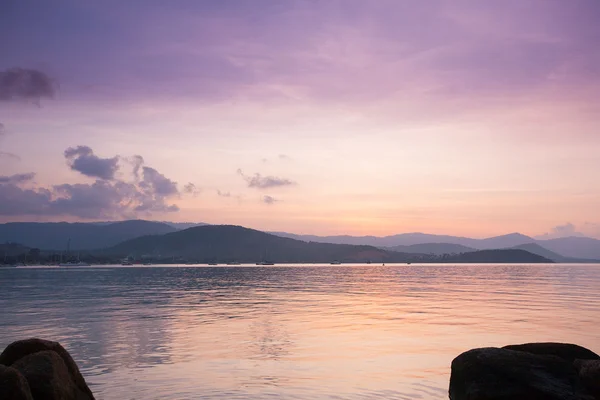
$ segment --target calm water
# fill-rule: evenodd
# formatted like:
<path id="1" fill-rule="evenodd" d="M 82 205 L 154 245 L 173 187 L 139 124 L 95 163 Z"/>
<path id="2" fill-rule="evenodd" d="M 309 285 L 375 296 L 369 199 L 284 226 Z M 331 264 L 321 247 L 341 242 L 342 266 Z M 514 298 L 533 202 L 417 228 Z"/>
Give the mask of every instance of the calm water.
<path id="1" fill-rule="evenodd" d="M 99 399 L 446 399 L 450 362 L 459 352 L 475 347 L 534 341 L 570 341 L 600 352 L 597 324 L 600 319 L 600 265 L 467 265 L 329 266 L 298 267 L 154 267 L 24 268 L 0 270 L 0 344 L 2 348 L 13 340 L 33 336 L 59 341 L 70 351 Z"/>

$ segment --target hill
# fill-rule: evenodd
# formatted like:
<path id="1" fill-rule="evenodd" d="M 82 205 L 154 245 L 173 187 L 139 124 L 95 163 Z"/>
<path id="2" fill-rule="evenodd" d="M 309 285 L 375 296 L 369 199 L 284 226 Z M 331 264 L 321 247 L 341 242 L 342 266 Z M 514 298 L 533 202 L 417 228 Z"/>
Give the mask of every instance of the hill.
<path id="1" fill-rule="evenodd" d="M 222 262 L 240 262 L 253 263 L 266 260 L 291 263 L 300 262 L 329 263 L 337 260 L 343 262 L 365 262 L 371 260 L 375 262 L 403 262 L 408 259 L 409 255 L 382 250 L 371 246 L 360 246 L 305 242 L 276 236 L 259 231 L 238 226 L 224 225 L 206 225 L 183 230 L 159 236 L 145 236 L 126 241 L 105 251 L 107 254 L 139 257 L 146 256 L 162 258 L 176 257 L 201 262 L 217 261 Z"/>
<path id="2" fill-rule="evenodd" d="M 536 242 L 533 238 L 517 233 L 499 236 L 483 239 L 476 239 L 464 237 L 443 235 L 436 235 L 421 233 L 406 233 L 381 237 L 371 236 L 349 236 L 345 235 L 337 236 L 328 236 L 298 235 L 280 232 L 274 232 L 275 235 L 301 240 L 325 243 L 364 245 L 383 247 L 412 246 L 418 244 L 439 243 L 452 244 L 467 247 L 473 249 L 494 249 L 507 248 L 527 243 Z"/>
<path id="3" fill-rule="evenodd" d="M 518 249 L 527 251 L 533 254 L 536 254 L 552 260 L 556 262 L 569 262 L 569 259 L 557 253 L 550 251 L 536 243 L 529 243 L 521 245 L 512 247 L 512 249 Z"/>
<path id="4" fill-rule="evenodd" d="M 593 259 L 598 260 L 600 259 L 600 240 L 586 237 L 579 237 L 574 236 L 568 237 L 545 240 L 539 240 L 536 242 L 543 247 L 559 254 L 563 256 L 575 258 Z"/>
<path id="5" fill-rule="evenodd" d="M 407 245 L 402 245 L 386 248 L 387 250 L 409 253 L 432 254 L 436 255 L 451 254 L 457 254 L 476 251 L 476 249 L 470 247 L 464 246 L 458 244 L 444 243 L 425 243 L 421 244 Z"/>
<path id="6" fill-rule="evenodd" d="M 126 221 L 107 223 L 68 223 L 64 222 L 56 223 L 10 223 L 0 224 L 0 242 L 13 242 L 20 243 L 25 246 L 49 250 L 65 250 L 70 239 L 70 250 L 100 249 L 113 246 L 123 241 L 144 235 L 164 234 L 176 231 L 177 229 L 165 223 L 137 220 Z"/>
<path id="7" fill-rule="evenodd" d="M 552 261 L 544 257 L 519 249 L 496 249 L 492 250 L 483 250 L 456 255 L 446 258 L 446 262 L 467 263 L 551 263 Z"/>
<path id="8" fill-rule="evenodd" d="M 451 249 L 450 245 L 461 246 L 471 250 L 518 248 L 531 244 L 535 244 L 541 247 L 529 247 L 537 254 L 542 255 L 546 254 L 551 255 L 562 262 L 589 262 L 593 260 L 600 260 L 600 240 L 586 237 L 568 237 L 545 240 L 537 240 L 531 237 L 518 233 L 514 233 L 482 239 L 476 239 L 456 236 L 436 235 L 421 233 L 407 233 L 382 237 L 370 236 L 328 236 L 298 235 L 279 232 L 273 233 L 283 237 L 288 237 L 300 240 L 327 243 L 350 244 L 359 245 L 363 244 L 400 251 L 419 252 L 412 246 L 423 245 L 420 252 L 438 254 L 439 249 L 429 250 L 429 244 L 445 244 Z M 522 248 L 527 250 L 527 246 Z"/>
<path id="9" fill-rule="evenodd" d="M 124 257 L 166 259 L 174 257 L 196 262 L 232 262 L 253 263 L 265 260 L 281 263 L 328 263 L 336 260 L 346 263 L 371 261 L 375 263 L 384 262 L 487 262 L 551 262 L 551 260 L 520 250 L 497 250 L 490 252 L 467 253 L 445 258 L 429 255 L 404 253 L 385 250 L 371 246 L 307 242 L 278 236 L 238 226 L 222 225 L 210 225 L 191 228 L 163 235 L 147 236 L 131 239 L 101 252 L 112 257 Z"/>

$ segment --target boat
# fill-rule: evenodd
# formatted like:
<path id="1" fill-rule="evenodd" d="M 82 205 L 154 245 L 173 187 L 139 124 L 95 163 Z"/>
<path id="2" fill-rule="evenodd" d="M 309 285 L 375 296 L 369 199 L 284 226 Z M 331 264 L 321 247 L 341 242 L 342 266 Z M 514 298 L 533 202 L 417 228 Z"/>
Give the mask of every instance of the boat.
<path id="1" fill-rule="evenodd" d="M 214 262 L 210 262 L 206 265 L 210 265 L 213 266 L 218 265 L 218 263 Z"/>
<path id="2" fill-rule="evenodd" d="M 268 251 L 265 247 L 263 258 L 262 256 L 263 260 L 255 263 L 257 264 L 255 265 L 265 266 L 269 266 L 274 265 L 274 263 L 270 261 L 269 262 Z"/>
<path id="3" fill-rule="evenodd" d="M 330 265 L 341 265 L 342 263 L 340 261 L 336 260 L 332 262 L 331 261 Z"/>
<path id="4" fill-rule="evenodd" d="M 123 259 L 125 260 L 122 260 L 121 265 L 124 266 L 132 266 L 133 264 L 132 262 L 127 259 Z"/>
<path id="5" fill-rule="evenodd" d="M 90 266 L 90 264 L 82 261 L 69 261 L 71 262 L 61 263 L 58 265 L 62 267 L 83 266 Z"/>

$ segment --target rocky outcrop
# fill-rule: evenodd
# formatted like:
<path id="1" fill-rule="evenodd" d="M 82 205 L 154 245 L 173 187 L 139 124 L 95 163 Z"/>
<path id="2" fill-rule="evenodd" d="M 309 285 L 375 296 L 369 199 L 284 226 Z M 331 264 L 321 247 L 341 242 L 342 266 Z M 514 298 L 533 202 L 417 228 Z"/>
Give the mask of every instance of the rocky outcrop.
<path id="1" fill-rule="evenodd" d="M 574 364 L 576 369 L 577 369 L 582 382 L 594 396 L 598 399 L 600 399 L 600 360 L 576 360 Z"/>
<path id="2" fill-rule="evenodd" d="M 526 343 L 528 344 L 509 345 L 502 348 L 541 355 L 554 355 L 566 361 L 573 362 L 578 359 L 591 360 L 600 359 L 599 355 L 588 349 L 574 344 L 556 343 Z"/>
<path id="3" fill-rule="evenodd" d="M 33 398 L 27 381 L 23 375 L 17 370 L 13 368 L 0 365 L 0 399 L 9 400 L 33 400 Z"/>
<path id="4" fill-rule="evenodd" d="M 14 397 L 0 396 L 0 398 L 21 399 L 76 400 L 93 400 L 94 396 L 87 385 L 76 364 L 70 355 L 59 343 L 40 339 L 29 339 L 15 342 L 8 346 L 0 355 L 0 365 L 4 366 L 1 371 L 3 379 L 0 379 L 0 394 L 6 393 L 17 393 L 21 391 L 25 397 L 19 397 L 15 394 L 10 394 Z"/>
<path id="5" fill-rule="evenodd" d="M 503 348 L 481 348 L 468 351 L 455 358 L 452 363 L 449 393 L 450 400 L 599 400 L 600 356 L 585 348 L 570 344 L 548 343 L 533 343 L 529 344 L 507 346 Z"/>

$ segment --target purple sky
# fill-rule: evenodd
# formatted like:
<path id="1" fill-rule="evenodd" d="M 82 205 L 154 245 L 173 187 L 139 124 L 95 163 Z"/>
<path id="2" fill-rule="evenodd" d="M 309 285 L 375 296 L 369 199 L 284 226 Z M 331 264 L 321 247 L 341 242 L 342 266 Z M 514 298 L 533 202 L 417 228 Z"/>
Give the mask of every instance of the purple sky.
<path id="1" fill-rule="evenodd" d="M 9 0 L 0 3 L 0 221 L 100 220 L 130 218 L 239 224 L 260 229 L 322 234 L 386 234 L 411 231 L 482 236 L 518 231 L 532 235 L 567 235 L 579 232 L 600 238 L 600 2 L 596 0 L 477 0 L 199 1 L 81 1 L 41 2 Z"/>

